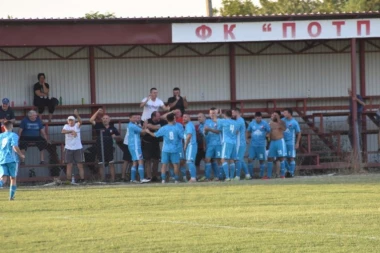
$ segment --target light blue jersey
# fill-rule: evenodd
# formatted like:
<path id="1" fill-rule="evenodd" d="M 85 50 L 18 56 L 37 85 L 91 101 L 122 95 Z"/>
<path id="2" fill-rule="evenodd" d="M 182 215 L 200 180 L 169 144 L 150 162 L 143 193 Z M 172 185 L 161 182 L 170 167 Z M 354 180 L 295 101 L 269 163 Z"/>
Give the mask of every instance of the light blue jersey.
<path id="1" fill-rule="evenodd" d="M 188 122 L 185 127 L 184 136 L 185 141 L 189 133 L 190 135 L 191 133 L 191 137 L 190 141 L 188 145 L 193 145 L 191 146 L 197 145 L 196 136 L 196 132 L 194 124 L 192 122 Z"/>
<path id="2" fill-rule="evenodd" d="M 141 143 L 140 134 L 142 130 L 143 129 L 131 121 L 128 125 L 128 130 L 127 128 L 128 134 L 127 132 L 128 138 L 128 144 L 129 148 L 141 147 Z"/>
<path id="3" fill-rule="evenodd" d="M 286 125 L 286 129 L 284 132 L 284 138 L 286 145 L 295 145 L 296 139 L 296 133 L 297 135 L 300 131 L 300 127 L 298 122 L 293 118 L 291 119 L 283 118 L 282 120 L 284 121 Z"/>
<path id="4" fill-rule="evenodd" d="M 259 147 L 266 146 L 266 136 L 269 132 L 270 134 L 270 128 L 269 124 L 265 121 L 261 120 L 258 124 L 256 120 L 252 120 L 247 129 L 247 130 L 251 135 L 251 141 L 250 146 L 255 147 Z"/>
<path id="5" fill-rule="evenodd" d="M 239 117 L 236 121 L 238 125 L 238 129 L 239 133 L 237 136 L 237 141 L 236 145 L 238 149 L 241 147 L 245 147 L 246 145 L 246 137 L 245 135 L 246 131 L 245 120 L 241 117 Z"/>
<path id="6" fill-rule="evenodd" d="M 177 126 L 175 125 L 168 124 L 160 128 L 155 134 L 156 137 L 163 137 L 163 143 L 162 152 L 173 153 L 178 153 L 178 143 L 182 141 L 183 135 Z"/>
<path id="7" fill-rule="evenodd" d="M 0 164 L 15 163 L 19 163 L 19 158 L 15 151 L 14 153 L 13 147 L 18 145 L 19 138 L 18 135 L 12 132 L 5 132 L 1 134 L 0 135 Z"/>
<path id="8" fill-rule="evenodd" d="M 180 132 L 180 133 L 183 137 L 184 133 L 184 129 L 183 125 L 177 122 L 176 122 L 175 126 L 177 127 Z M 178 144 L 177 142 L 177 151 L 181 153 L 183 153 L 183 143 L 181 140 Z"/>
<path id="9" fill-rule="evenodd" d="M 206 133 L 203 132 L 206 142 L 206 146 L 220 146 L 221 144 L 221 134 L 217 134 L 210 131 Z M 217 130 L 217 123 L 210 119 L 207 119 L 204 124 L 204 126 L 207 126 L 208 128 Z"/>
<path id="10" fill-rule="evenodd" d="M 237 139 L 238 129 L 238 125 L 236 121 L 232 119 L 220 119 L 217 121 L 218 129 L 218 130 L 222 132 L 222 143 L 227 143 L 231 144 L 236 145 Z"/>

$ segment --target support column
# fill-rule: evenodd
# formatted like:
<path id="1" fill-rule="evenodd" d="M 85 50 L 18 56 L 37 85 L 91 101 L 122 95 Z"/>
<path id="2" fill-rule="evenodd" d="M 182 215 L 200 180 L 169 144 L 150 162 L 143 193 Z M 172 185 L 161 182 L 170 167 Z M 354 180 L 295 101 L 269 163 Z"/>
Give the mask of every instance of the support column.
<path id="1" fill-rule="evenodd" d="M 232 43 L 230 43 L 229 46 L 229 63 L 230 81 L 230 99 L 231 101 L 235 101 L 236 99 L 236 62 L 235 45 Z M 233 108 L 236 106 L 236 102 L 231 102 L 231 108 Z"/>
<path id="2" fill-rule="evenodd" d="M 351 86 L 352 94 L 351 98 L 352 106 L 352 122 L 351 120 L 353 135 L 353 156 L 352 163 L 354 170 L 354 171 L 358 171 L 360 167 L 359 160 L 360 162 L 359 153 L 359 138 L 358 134 L 357 113 L 357 103 L 355 99 L 356 95 L 357 87 L 356 88 L 357 66 L 357 60 L 356 43 L 356 39 L 354 38 L 352 39 L 351 40 Z"/>
<path id="3" fill-rule="evenodd" d="M 365 60 L 365 40 L 360 40 L 359 43 L 359 67 L 360 87 L 360 95 L 363 97 L 367 96 L 366 95 L 366 91 Z M 365 164 L 368 160 L 367 147 L 367 118 L 366 114 L 363 113 L 362 118 L 362 129 L 363 133 L 361 134 L 362 136 L 362 141 L 363 161 Z M 364 113 L 365 111 L 365 107 L 363 111 Z"/>
<path id="4" fill-rule="evenodd" d="M 89 61 L 90 87 L 90 92 L 91 96 L 90 103 L 92 104 L 96 104 L 96 95 L 95 70 L 95 63 L 94 48 L 95 47 L 91 46 L 89 48 Z"/>

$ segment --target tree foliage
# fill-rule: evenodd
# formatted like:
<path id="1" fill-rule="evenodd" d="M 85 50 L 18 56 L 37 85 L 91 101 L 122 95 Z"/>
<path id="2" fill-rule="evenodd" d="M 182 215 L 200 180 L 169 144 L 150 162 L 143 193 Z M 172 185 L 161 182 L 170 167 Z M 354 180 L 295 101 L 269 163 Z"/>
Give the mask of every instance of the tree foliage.
<path id="1" fill-rule="evenodd" d="M 107 12 L 103 14 L 98 12 L 89 12 L 91 13 L 86 13 L 84 18 L 87 19 L 103 19 L 116 18 L 116 16 L 112 13 Z"/>
<path id="2" fill-rule="evenodd" d="M 380 0 L 259 0 L 259 4 L 255 5 L 252 0 L 222 0 L 222 7 L 218 10 L 214 10 L 215 13 L 223 16 L 236 15 L 247 15 L 270 14 L 285 14 L 300 13 L 333 12 L 349 12 L 372 11 L 380 11 Z"/>

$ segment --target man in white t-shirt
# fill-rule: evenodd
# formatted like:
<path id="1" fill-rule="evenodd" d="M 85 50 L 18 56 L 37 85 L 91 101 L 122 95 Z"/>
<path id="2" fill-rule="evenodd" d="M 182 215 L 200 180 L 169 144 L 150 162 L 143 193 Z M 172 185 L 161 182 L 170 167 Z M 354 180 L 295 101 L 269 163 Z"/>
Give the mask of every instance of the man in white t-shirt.
<path id="1" fill-rule="evenodd" d="M 146 121 L 151 118 L 151 114 L 155 111 L 159 111 L 159 107 L 166 111 L 170 111 L 170 107 L 165 105 L 163 101 L 157 97 L 158 93 L 157 89 L 155 88 L 151 88 L 150 91 L 150 95 L 142 100 L 141 105 L 140 103 L 140 108 L 144 108 L 143 111 L 141 118 L 142 121 Z"/>
<path id="2" fill-rule="evenodd" d="M 80 133 L 80 129 L 82 122 L 77 110 L 74 110 L 74 114 L 79 122 L 75 123 L 75 116 L 69 116 L 67 120 L 68 123 L 64 125 L 61 133 L 65 135 L 65 161 L 67 164 L 66 171 L 67 181 L 68 179 L 70 182 L 71 176 L 73 163 L 76 163 L 79 170 L 80 178 L 79 183 L 84 183 L 84 171 L 82 161 L 83 163 L 82 149 L 83 147 L 81 141 Z"/>

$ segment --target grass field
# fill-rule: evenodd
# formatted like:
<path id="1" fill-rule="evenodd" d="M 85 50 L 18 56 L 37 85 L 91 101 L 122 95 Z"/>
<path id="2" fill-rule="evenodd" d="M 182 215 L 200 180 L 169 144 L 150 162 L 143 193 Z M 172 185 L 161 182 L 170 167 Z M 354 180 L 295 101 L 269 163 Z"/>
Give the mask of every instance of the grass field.
<path id="1" fill-rule="evenodd" d="M 168 184 L 93 186 L 67 186 L 47 189 L 40 187 L 19 187 L 15 201 L 8 201 L 8 189 L 0 190 L 0 252 L 207 252 L 380 252 L 380 175 L 315 177 L 265 181 L 259 180 L 226 183 Z"/>

